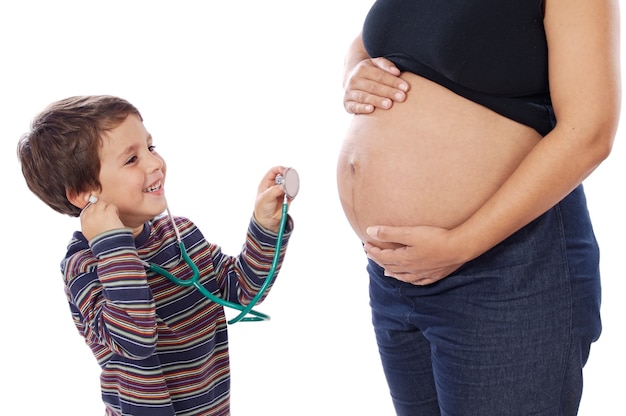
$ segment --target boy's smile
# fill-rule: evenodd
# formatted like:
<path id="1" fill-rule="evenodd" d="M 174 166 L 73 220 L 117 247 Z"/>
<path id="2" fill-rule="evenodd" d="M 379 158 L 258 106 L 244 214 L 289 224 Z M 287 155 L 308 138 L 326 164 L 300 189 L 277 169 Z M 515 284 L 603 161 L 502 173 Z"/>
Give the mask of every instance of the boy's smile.
<path id="1" fill-rule="evenodd" d="M 96 196 L 101 200 L 116 206 L 120 219 L 124 225 L 138 232 L 142 229 L 145 222 L 165 211 L 166 203 L 164 192 L 164 185 L 166 170 L 166 163 L 156 151 L 152 143 L 152 137 L 145 128 L 140 118 L 131 114 L 117 127 L 103 134 L 102 145 L 100 152 L 100 161 L 101 165 L 99 178 L 102 189 Z"/>

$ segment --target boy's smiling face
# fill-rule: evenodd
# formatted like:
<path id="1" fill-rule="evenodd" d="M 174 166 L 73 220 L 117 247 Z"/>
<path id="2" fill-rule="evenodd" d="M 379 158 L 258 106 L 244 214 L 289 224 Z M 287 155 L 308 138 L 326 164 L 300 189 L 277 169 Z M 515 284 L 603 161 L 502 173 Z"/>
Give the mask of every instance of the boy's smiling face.
<path id="1" fill-rule="evenodd" d="M 125 226 L 131 228 L 136 232 L 140 231 L 146 221 L 164 212 L 167 206 L 164 191 L 164 185 L 166 173 L 166 163 L 155 150 L 152 142 L 152 138 L 137 115 L 131 114 L 117 127 L 103 134 L 100 152 L 100 161 L 101 165 L 99 178 L 102 188 L 97 195 L 99 199 L 117 207 L 120 219 Z"/>

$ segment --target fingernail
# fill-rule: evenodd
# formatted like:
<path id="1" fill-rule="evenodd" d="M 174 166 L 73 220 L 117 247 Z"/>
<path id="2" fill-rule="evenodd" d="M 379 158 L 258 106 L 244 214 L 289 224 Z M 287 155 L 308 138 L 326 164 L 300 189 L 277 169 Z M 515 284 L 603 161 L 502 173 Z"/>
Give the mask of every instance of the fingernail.
<path id="1" fill-rule="evenodd" d="M 378 227 L 374 226 L 373 227 L 369 227 L 366 229 L 366 233 L 371 236 L 376 236 L 378 231 Z"/>

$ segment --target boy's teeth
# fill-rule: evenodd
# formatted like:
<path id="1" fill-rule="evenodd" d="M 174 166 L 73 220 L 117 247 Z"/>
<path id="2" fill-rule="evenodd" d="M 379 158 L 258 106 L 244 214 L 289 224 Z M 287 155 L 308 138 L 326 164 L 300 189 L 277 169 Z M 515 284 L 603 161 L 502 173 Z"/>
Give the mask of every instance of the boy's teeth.
<path id="1" fill-rule="evenodd" d="M 159 189 L 160 188 L 160 184 L 153 186 L 146 189 L 145 192 L 153 192 Z"/>

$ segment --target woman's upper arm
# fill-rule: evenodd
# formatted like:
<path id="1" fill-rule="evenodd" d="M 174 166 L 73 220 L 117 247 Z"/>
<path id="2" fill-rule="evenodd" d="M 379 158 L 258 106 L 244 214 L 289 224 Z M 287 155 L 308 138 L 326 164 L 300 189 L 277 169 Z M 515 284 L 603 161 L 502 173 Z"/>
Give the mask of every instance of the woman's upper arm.
<path id="1" fill-rule="evenodd" d="M 545 14 L 544 23 L 548 42 L 550 91 L 557 121 L 557 128 L 565 129 L 576 137 L 594 141 L 598 152 L 609 152 L 618 122 L 620 106 L 619 8 L 618 0 L 545 0 Z"/>

